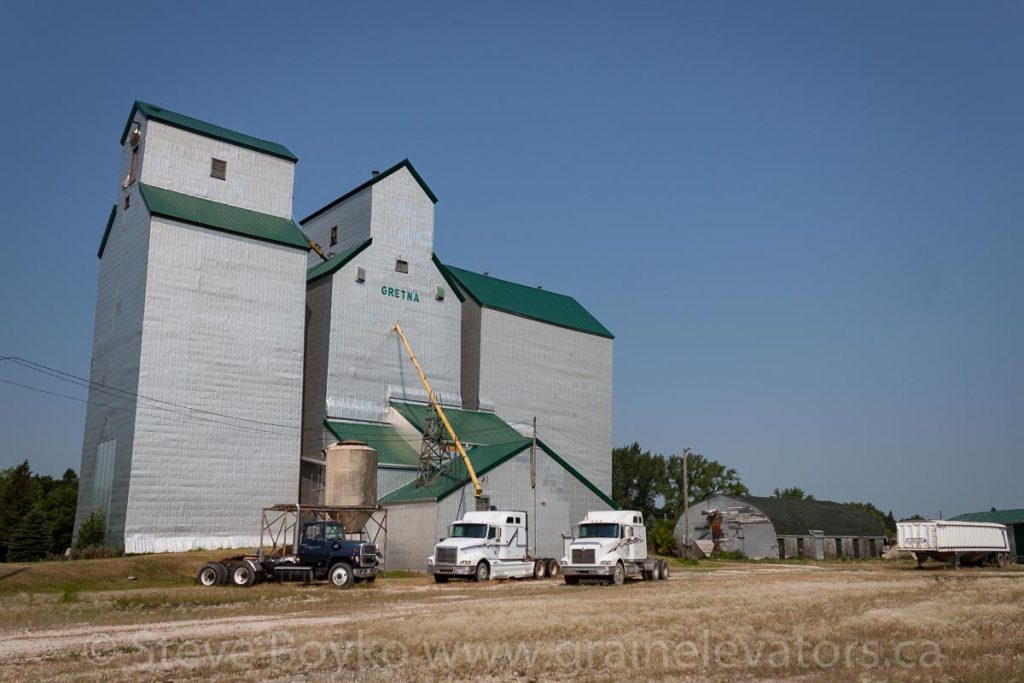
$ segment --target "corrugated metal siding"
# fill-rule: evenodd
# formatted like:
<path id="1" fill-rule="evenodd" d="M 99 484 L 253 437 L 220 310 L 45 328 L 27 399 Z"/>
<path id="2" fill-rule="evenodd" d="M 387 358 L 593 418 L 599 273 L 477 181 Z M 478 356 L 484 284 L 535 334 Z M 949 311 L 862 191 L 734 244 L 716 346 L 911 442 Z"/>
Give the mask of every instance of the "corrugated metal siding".
<path id="1" fill-rule="evenodd" d="M 538 419 L 538 434 L 555 451 L 603 491 L 611 492 L 612 410 L 612 340 L 543 323 L 485 308 L 481 313 L 481 333 L 479 383 L 480 403 L 492 403 L 497 413 L 513 425 L 528 426 L 535 415 Z"/>
<path id="2" fill-rule="evenodd" d="M 101 441 L 116 439 L 116 443 L 108 515 L 108 541 L 115 544 L 123 543 L 135 428 L 136 401 L 123 397 L 137 394 L 144 310 L 147 285 L 147 259 L 150 237 L 149 217 L 135 187 L 128 188 L 134 198 L 127 212 L 119 208 L 107 240 L 104 255 L 100 262 L 90 379 L 92 384 L 89 390 L 84 432 L 76 526 L 102 502 L 93 503 L 92 496 L 96 449 Z M 98 384 L 123 390 L 125 394 L 105 392 Z"/>
<path id="3" fill-rule="evenodd" d="M 302 457 L 319 458 L 324 445 L 325 437 L 323 423 L 326 416 L 327 375 L 330 340 L 331 313 L 333 288 L 330 281 L 325 279 L 308 285 L 306 299 L 306 314 L 303 398 L 303 440 Z"/>
<path id="4" fill-rule="evenodd" d="M 371 228 L 372 192 L 369 188 L 356 194 L 301 225 L 302 230 L 312 240 L 318 243 L 325 252 L 340 253 L 362 243 L 371 238 Z M 330 245 L 330 228 L 338 226 L 338 245 Z M 309 266 L 315 266 L 323 261 L 312 251 L 309 257 Z"/>
<path id="5" fill-rule="evenodd" d="M 388 508 L 388 533 L 385 563 L 389 570 L 403 570 L 426 571 L 426 559 L 432 552 L 437 539 L 436 526 L 438 506 L 435 502 L 394 505 Z"/>
<path id="6" fill-rule="evenodd" d="M 204 136 L 150 119 L 144 135 L 145 147 L 140 152 L 140 179 L 147 184 L 259 212 L 290 219 L 292 208 L 292 194 L 295 166 L 293 162 Z M 227 180 L 222 180 L 210 177 L 212 157 L 227 161 Z"/>
<path id="7" fill-rule="evenodd" d="M 479 393 L 480 385 L 481 323 L 481 307 L 471 299 L 467 299 L 462 305 L 462 325 L 461 388 L 464 407 L 469 410 L 481 410 Z"/>
<path id="8" fill-rule="evenodd" d="M 298 250 L 154 218 L 152 225 L 138 393 L 215 413 L 243 417 L 246 422 L 206 416 L 140 412 L 137 423 L 124 543 L 129 551 L 178 550 L 189 547 L 222 547 L 248 541 L 247 531 L 258 532 L 260 507 L 293 499 L 298 495 L 305 284 L 305 254 Z"/>
<path id="9" fill-rule="evenodd" d="M 432 261 L 433 204 L 404 168 L 373 186 L 373 244 L 331 277 L 333 287 L 327 398 L 328 417 L 370 421 L 387 421 L 390 399 L 425 401 L 427 395 L 392 326 L 400 321 L 434 389 L 446 405 L 462 405 L 459 386 L 461 309 L 455 296 L 437 302 L 434 296 L 435 287 L 445 282 Z M 387 294 L 388 287 L 417 293 L 418 303 Z M 395 262 L 399 257 L 409 262 L 409 274 L 395 272 Z M 353 273 L 360 266 L 365 268 L 366 283 L 357 283 Z"/>
<path id="10" fill-rule="evenodd" d="M 418 469 L 410 469 L 378 467 L 378 496 L 382 497 L 415 480 L 418 474 Z"/>

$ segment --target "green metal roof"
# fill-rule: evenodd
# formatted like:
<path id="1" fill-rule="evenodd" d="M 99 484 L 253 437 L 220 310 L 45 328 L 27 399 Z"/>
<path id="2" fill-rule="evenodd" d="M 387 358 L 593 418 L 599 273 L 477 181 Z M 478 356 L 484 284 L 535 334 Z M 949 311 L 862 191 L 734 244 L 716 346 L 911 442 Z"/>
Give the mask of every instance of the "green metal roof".
<path id="1" fill-rule="evenodd" d="M 307 274 L 307 284 L 332 274 L 350 261 L 357 255 L 367 248 L 372 242 L 372 237 L 360 244 L 347 249 L 308 269 Z"/>
<path id="2" fill-rule="evenodd" d="M 883 528 L 873 516 L 861 509 L 849 505 L 828 501 L 814 501 L 767 497 L 742 496 L 734 498 L 748 503 L 765 514 L 769 519 L 778 535 L 807 535 L 809 530 L 822 530 L 826 536 L 845 536 L 880 537 L 885 535 Z"/>
<path id="3" fill-rule="evenodd" d="M 460 440 L 465 444 L 484 444 L 495 445 L 521 442 L 524 437 L 494 413 L 471 411 L 445 407 L 444 412 Z M 395 409 L 420 432 L 424 431 L 426 418 L 431 411 L 427 405 L 392 401 L 391 406 Z"/>
<path id="4" fill-rule="evenodd" d="M 116 216 L 117 206 L 118 205 L 114 204 L 109 215 L 97 254 L 97 258 L 102 258 L 109 236 L 113 224 Z"/>
<path id="5" fill-rule="evenodd" d="M 482 443 L 468 449 L 467 453 L 477 475 L 481 476 L 505 462 L 530 446 L 531 440 L 522 436 L 495 414 L 446 408 L 445 413 L 460 439 L 467 443 Z M 405 485 L 382 498 L 381 504 L 421 501 L 441 500 L 469 483 L 470 479 L 462 458 L 453 458 L 435 480 L 424 486 L 418 486 L 415 481 Z M 619 509 L 614 501 L 563 459 L 542 441 L 538 440 L 538 447 L 613 509 Z M 425 405 L 400 402 L 391 402 L 393 407 L 422 433 L 427 410 Z"/>
<path id="6" fill-rule="evenodd" d="M 386 465 L 419 468 L 419 455 L 407 441 L 390 425 L 342 422 L 325 419 L 324 424 L 339 441 L 351 440 L 362 441 L 378 452 L 378 465 Z"/>
<path id="7" fill-rule="evenodd" d="M 444 264 L 443 268 L 479 305 L 532 319 L 612 339 L 614 335 L 572 297 L 476 273 Z"/>
<path id="8" fill-rule="evenodd" d="M 158 120 L 169 125 L 215 139 L 220 140 L 294 162 L 299 159 L 283 145 L 257 138 L 158 107 L 158 106 L 136 100 L 130 113 L 120 140 L 123 146 L 131 127 L 136 112 L 140 112 L 148 118 Z"/>
<path id="9" fill-rule="evenodd" d="M 439 201 L 436 196 L 427 185 L 408 159 L 404 159 L 397 164 L 374 176 L 369 180 L 343 195 L 301 220 L 299 224 L 304 224 L 333 207 L 364 190 L 383 180 L 404 167 L 408 169 L 410 173 L 430 200 L 435 204 Z"/>
<path id="10" fill-rule="evenodd" d="M 950 521 L 967 521 L 991 523 L 995 523 L 1007 525 L 1024 523 L 1024 509 L 1015 509 L 1011 510 L 1000 510 L 983 512 L 967 513 L 953 517 Z"/>
<path id="11" fill-rule="evenodd" d="M 140 183 L 138 187 L 150 213 L 206 227 L 273 243 L 309 250 L 309 244 L 303 233 L 292 220 L 224 204 Z"/>

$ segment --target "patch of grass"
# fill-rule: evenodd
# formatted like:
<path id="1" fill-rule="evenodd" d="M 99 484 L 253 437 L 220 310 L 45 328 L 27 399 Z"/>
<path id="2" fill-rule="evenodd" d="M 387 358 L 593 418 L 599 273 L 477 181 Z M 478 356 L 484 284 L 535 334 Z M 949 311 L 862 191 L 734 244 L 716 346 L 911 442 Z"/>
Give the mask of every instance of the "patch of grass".
<path id="1" fill-rule="evenodd" d="M 72 580 L 61 585 L 60 590 L 60 595 L 58 599 L 59 603 L 64 604 L 75 603 L 79 601 L 79 593 L 81 590 L 82 585 L 80 581 Z"/>

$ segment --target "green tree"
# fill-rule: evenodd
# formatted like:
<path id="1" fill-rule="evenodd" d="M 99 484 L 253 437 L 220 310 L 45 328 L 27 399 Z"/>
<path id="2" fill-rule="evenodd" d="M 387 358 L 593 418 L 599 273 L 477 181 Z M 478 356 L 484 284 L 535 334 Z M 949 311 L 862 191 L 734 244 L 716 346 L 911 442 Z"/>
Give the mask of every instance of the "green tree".
<path id="1" fill-rule="evenodd" d="M 27 460 L 18 465 L 0 471 L 0 557 L 6 556 L 15 532 L 25 517 L 39 502 L 39 483 L 33 476 Z"/>
<path id="2" fill-rule="evenodd" d="M 691 504 L 717 494 L 740 496 L 749 495 L 749 490 L 740 480 L 738 472 L 700 454 L 692 452 L 687 459 L 688 481 L 688 497 Z M 679 455 L 673 455 L 667 459 L 665 483 L 661 492 L 664 502 L 663 513 L 671 519 L 676 520 L 683 514 L 683 458 Z"/>
<path id="3" fill-rule="evenodd" d="M 47 527 L 47 522 L 45 514 L 40 506 L 36 506 L 26 514 L 12 536 L 8 551 L 8 562 L 26 562 L 44 559 L 50 551 L 51 539 Z"/>
<path id="4" fill-rule="evenodd" d="M 887 536 L 891 538 L 896 536 L 896 524 L 891 512 L 887 515 L 871 503 L 849 502 L 848 505 L 858 508 L 867 512 L 879 522 Z"/>
<path id="5" fill-rule="evenodd" d="M 79 549 L 83 549 L 91 547 L 103 546 L 106 541 L 106 515 L 104 509 L 99 508 L 92 510 L 92 513 L 83 520 L 78 530 L 77 536 L 74 543 L 74 548 Z"/>
<path id="6" fill-rule="evenodd" d="M 778 498 L 798 500 L 806 500 L 811 501 L 815 500 L 814 496 L 806 493 L 802 488 L 796 487 L 790 487 L 782 489 L 774 488 L 771 497 Z"/>
<path id="7" fill-rule="evenodd" d="M 658 509 L 659 497 L 664 488 L 665 472 L 665 461 L 663 457 L 641 449 L 639 443 L 635 442 L 629 446 L 614 448 L 612 454 L 612 497 L 621 508 L 639 510 L 649 519 L 653 519 Z"/>
<path id="8" fill-rule="evenodd" d="M 50 552 L 56 555 L 62 554 L 65 550 L 71 546 L 76 512 L 78 489 L 78 477 L 74 470 L 68 469 L 58 481 L 46 476 L 52 483 L 42 483 L 43 492 L 42 497 L 44 509 L 47 520 L 47 526 L 52 540 L 50 548 Z"/>

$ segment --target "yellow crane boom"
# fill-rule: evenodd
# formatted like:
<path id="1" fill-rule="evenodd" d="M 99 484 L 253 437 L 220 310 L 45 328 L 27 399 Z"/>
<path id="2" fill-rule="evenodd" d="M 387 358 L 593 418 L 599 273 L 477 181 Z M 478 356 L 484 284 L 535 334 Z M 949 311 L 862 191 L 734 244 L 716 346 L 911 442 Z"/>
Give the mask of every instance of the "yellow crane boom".
<path id="1" fill-rule="evenodd" d="M 427 392 L 431 405 L 441 420 L 449 436 L 455 445 L 462 458 L 473 485 L 476 497 L 480 497 L 483 491 L 471 462 L 465 449 L 451 425 L 440 404 L 437 400 L 429 382 L 416 357 L 399 323 L 395 322 L 394 328 L 397 332 Z"/>

